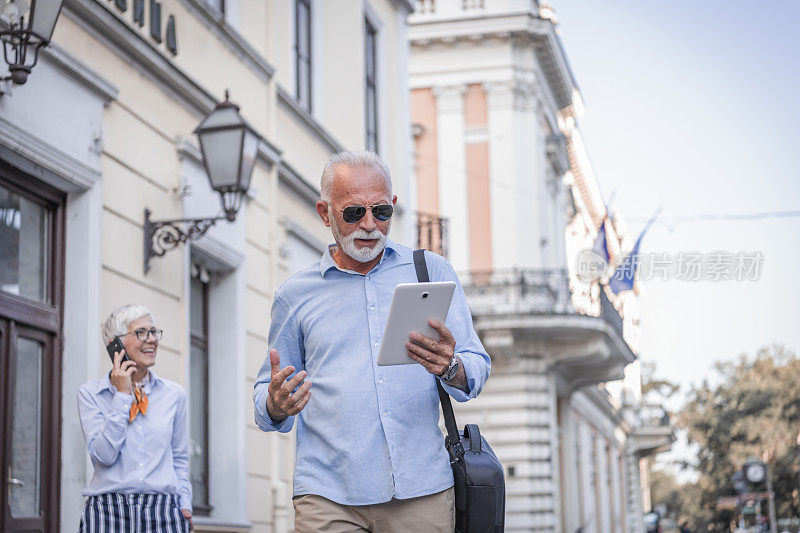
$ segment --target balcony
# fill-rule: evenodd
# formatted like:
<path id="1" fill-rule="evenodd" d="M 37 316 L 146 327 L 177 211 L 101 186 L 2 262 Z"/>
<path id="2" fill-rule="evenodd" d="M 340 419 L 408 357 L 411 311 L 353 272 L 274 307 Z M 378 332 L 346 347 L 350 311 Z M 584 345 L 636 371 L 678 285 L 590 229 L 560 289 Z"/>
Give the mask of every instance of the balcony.
<path id="1" fill-rule="evenodd" d="M 413 17 L 447 17 L 480 16 L 488 14 L 521 13 L 535 14 L 539 12 L 539 0 L 416 0 L 416 8 Z"/>
<path id="2" fill-rule="evenodd" d="M 660 405 L 644 405 L 640 413 L 641 426 L 634 429 L 629 439 L 631 450 L 639 457 L 645 457 L 669 450 L 676 437 L 671 423 L 669 414 Z"/>
<path id="3" fill-rule="evenodd" d="M 436 253 L 447 258 L 447 219 L 436 215 L 427 214 L 417 212 L 417 248 L 422 248 Z"/>
<path id="4" fill-rule="evenodd" d="M 623 378 L 623 369 L 635 359 L 635 355 L 623 338 L 623 320 L 602 289 L 597 297 L 577 303 L 570 290 L 568 271 L 561 269 L 512 269 L 503 271 L 472 272 L 462 278 L 476 328 L 490 354 L 497 360 L 518 357 L 545 357 L 550 367 L 562 376 L 564 392 L 580 387 Z"/>

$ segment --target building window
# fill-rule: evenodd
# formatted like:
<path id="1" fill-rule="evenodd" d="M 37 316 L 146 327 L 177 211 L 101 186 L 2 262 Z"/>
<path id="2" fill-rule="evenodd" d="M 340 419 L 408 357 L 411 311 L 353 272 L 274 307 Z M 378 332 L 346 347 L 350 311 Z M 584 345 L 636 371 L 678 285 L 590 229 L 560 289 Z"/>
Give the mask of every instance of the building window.
<path id="1" fill-rule="evenodd" d="M 296 81 L 296 90 L 295 92 L 297 100 L 305 109 L 311 112 L 311 0 L 296 0 L 295 21 Z"/>
<path id="2" fill-rule="evenodd" d="M 189 391 L 191 442 L 191 479 L 193 491 L 193 507 L 196 515 L 208 515 L 211 509 L 209 498 L 209 425 L 208 421 L 209 409 L 209 363 L 208 358 L 209 350 L 208 297 L 208 275 L 203 267 L 193 266 L 190 287 L 190 384 Z"/>
<path id="3" fill-rule="evenodd" d="M 365 21 L 365 87 L 366 107 L 365 111 L 366 119 L 366 149 L 374 152 L 378 152 L 378 128 L 377 105 L 377 92 L 376 88 L 377 72 L 377 30 L 367 17 Z"/>

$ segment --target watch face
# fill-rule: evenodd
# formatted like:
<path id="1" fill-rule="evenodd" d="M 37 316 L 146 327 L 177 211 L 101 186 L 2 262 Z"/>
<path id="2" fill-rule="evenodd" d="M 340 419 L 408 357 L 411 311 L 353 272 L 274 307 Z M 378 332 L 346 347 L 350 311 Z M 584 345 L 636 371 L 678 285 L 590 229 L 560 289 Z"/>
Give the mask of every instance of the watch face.
<path id="1" fill-rule="evenodd" d="M 752 464 L 747 467 L 745 472 L 746 476 L 749 481 L 754 483 L 758 483 L 764 480 L 766 474 L 764 465 L 756 464 Z"/>

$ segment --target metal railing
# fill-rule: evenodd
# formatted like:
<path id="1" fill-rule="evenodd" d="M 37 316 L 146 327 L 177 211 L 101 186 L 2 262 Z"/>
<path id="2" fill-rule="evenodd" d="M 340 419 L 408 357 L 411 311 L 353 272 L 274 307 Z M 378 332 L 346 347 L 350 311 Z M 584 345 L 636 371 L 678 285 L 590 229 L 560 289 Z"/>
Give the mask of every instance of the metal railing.
<path id="1" fill-rule="evenodd" d="M 642 427 L 648 428 L 671 427 L 671 421 L 670 414 L 661 405 L 655 404 L 646 404 L 641 407 L 640 416 Z"/>
<path id="2" fill-rule="evenodd" d="M 477 315 L 514 314 L 575 314 L 570 301 L 568 274 L 566 270 L 534 269 L 514 269 L 505 270 L 473 271 L 462 277 L 463 286 L 472 312 Z"/>
<path id="3" fill-rule="evenodd" d="M 427 249 L 447 258 L 447 219 L 443 217 L 417 212 L 417 247 Z"/>
<path id="4" fill-rule="evenodd" d="M 420 14 L 435 13 L 436 11 L 436 4 L 435 0 L 416 0 L 416 7 L 415 11 Z"/>
<path id="5" fill-rule="evenodd" d="M 601 287 L 598 296 L 578 301 L 570 291 L 569 274 L 566 269 L 520 269 L 516 268 L 505 270 L 473 271 L 461 276 L 463 287 L 473 315 L 529 314 L 551 314 L 584 315 L 601 317 L 609 323 L 621 337 L 623 329 L 623 320 Z"/>

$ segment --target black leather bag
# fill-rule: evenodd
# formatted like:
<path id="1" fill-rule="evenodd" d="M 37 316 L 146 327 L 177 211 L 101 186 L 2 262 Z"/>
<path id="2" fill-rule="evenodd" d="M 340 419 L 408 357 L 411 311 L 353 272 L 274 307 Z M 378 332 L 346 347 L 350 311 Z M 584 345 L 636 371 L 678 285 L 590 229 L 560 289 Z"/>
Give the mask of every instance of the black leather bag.
<path id="1" fill-rule="evenodd" d="M 456 524 L 456 533 L 500 533 L 504 532 L 505 494 L 504 469 L 484 437 L 481 436 L 478 426 L 473 424 L 465 424 L 463 432 L 458 433 L 456 422 L 449 395 L 443 389 L 438 378 L 434 378 L 442 407 L 446 430 L 445 445 L 450 457 L 454 477 Z M 422 282 L 430 282 L 423 250 L 415 250 L 414 255 L 414 262 L 418 280 Z"/>

